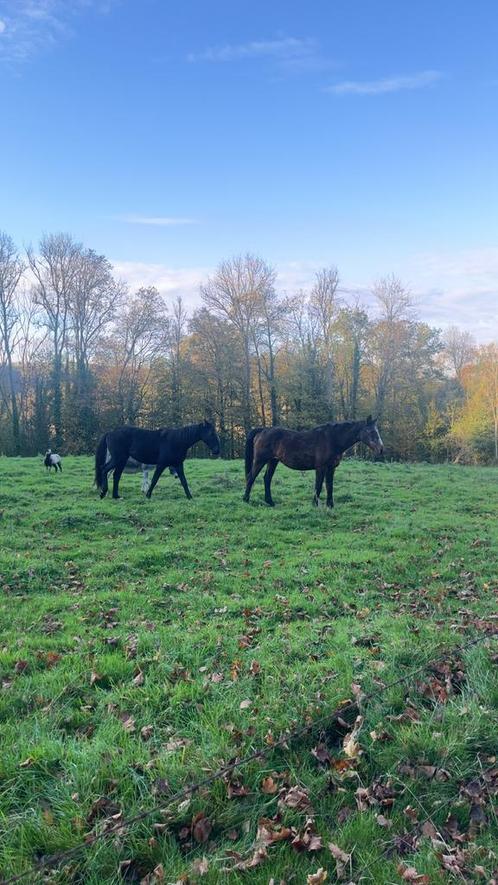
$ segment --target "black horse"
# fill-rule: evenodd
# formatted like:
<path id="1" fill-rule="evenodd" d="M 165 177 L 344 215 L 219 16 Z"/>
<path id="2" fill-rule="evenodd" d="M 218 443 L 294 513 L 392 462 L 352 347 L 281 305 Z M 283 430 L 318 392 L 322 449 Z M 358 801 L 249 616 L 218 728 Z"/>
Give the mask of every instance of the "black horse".
<path id="1" fill-rule="evenodd" d="M 333 480 L 335 470 L 342 458 L 344 452 L 358 442 L 363 442 L 379 456 L 383 451 L 383 444 L 377 427 L 376 420 L 369 416 L 366 420 L 340 423 L 327 423 L 308 431 L 294 431 L 282 427 L 258 428 L 251 430 L 247 437 L 245 453 L 246 485 L 244 501 L 248 502 L 253 483 L 264 466 L 268 465 L 264 478 L 266 503 L 270 506 L 275 506 L 271 494 L 271 481 L 279 461 L 292 469 L 301 470 L 315 470 L 316 474 L 314 504 L 318 503 L 324 479 L 326 483 L 327 493 L 327 507 L 333 507 Z"/>
<path id="2" fill-rule="evenodd" d="M 156 468 L 146 495 L 149 499 L 163 471 L 168 467 L 175 469 L 188 499 L 192 497 L 186 480 L 183 465 L 188 449 L 201 440 L 208 446 L 216 458 L 220 453 L 220 441 L 213 425 L 206 420 L 198 424 L 189 425 L 181 428 L 165 428 L 153 431 L 132 427 L 121 427 L 104 435 L 97 448 L 95 462 L 95 482 L 100 491 L 101 498 L 106 496 L 108 489 L 108 473 L 113 471 L 113 498 L 119 498 L 119 481 L 129 458 L 144 464 L 155 464 Z M 108 451 L 111 457 L 106 461 Z"/>

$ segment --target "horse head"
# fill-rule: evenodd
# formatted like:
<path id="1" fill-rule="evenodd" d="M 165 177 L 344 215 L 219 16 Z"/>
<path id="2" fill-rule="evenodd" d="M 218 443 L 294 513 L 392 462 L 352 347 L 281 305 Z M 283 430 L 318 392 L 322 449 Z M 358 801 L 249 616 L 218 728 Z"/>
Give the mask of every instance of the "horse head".
<path id="1" fill-rule="evenodd" d="M 213 424 L 207 420 L 204 420 L 200 426 L 201 430 L 201 439 L 209 448 L 214 457 L 218 457 L 220 453 L 220 441 Z"/>
<path id="2" fill-rule="evenodd" d="M 382 455 L 384 448 L 382 439 L 377 426 L 377 419 L 369 415 L 361 428 L 359 437 L 360 441 L 367 445 L 377 456 Z"/>

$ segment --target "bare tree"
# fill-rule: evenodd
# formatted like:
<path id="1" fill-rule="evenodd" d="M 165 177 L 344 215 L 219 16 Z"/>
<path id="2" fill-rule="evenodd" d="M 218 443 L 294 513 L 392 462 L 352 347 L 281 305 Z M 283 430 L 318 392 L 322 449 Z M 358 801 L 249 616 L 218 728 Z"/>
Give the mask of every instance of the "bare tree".
<path id="1" fill-rule="evenodd" d="M 309 307 L 310 314 L 319 342 L 319 348 L 323 363 L 325 383 L 325 399 L 329 412 L 333 413 L 334 405 L 335 369 L 334 362 L 335 324 L 338 316 L 339 302 L 338 294 L 339 276 L 337 267 L 334 266 L 317 271 L 315 282 L 310 296 Z"/>
<path id="2" fill-rule="evenodd" d="M 380 311 L 380 316 L 382 320 L 390 324 L 400 321 L 407 321 L 413 318 L 415 309 L 412 295 L 399 278 L 392 274 L 378 280 L 375 284 L 373 290 L 374 297 L 377 301 Z"/>
<path id="3" fill-rule="evenodd" d="M 114 318 L 119 307 L 124 291 L 124 285 L 116 282 L 113 277 L 111 264 L 105 257 L 96 253 L 92 250 L 83 250 L 80 255 L 73 288 L 70 294 L 70 334 L 76 362 L 77 384 L 81 384 L 89 370 L 89 361 L 94 352 L 99 338 Z"/>
<path id="4" fill-rule="evenodd" d="M 190 322 L 191 337 L 189 342 L 190 358 L 197 376 L 202 381 L 205 390 L 206 414 L 216 416 L 223 453 L 234 454 L 234 439 L 233 428 L 235 413 L 238 406 L 237 390 L 243 388 L 240 383 L 242 363 L 240 340 L 233 335 L 233 328 L 229 322 L 209 312 L 203 307 L 195 312 Z"/>
<path id="5" fill-rule="evenodd" d="M 63 356 L 68 340 L 68 335 L 71 305 L 74 298 L 81 263 L 82 247 L 67 234 L 62 233 L 42 236 L 37 255 L 30 246 L 27 255 L 30 269 L 35 279 L 33 290 L 34 303 L 40 308 L 41 322 L 50 333 L 52 349 L 52 419 L 54 431 L 54 444 L 59 448 L 62 444 L 63 431 L 62 420 L 62 376 Z"/>
<path id="6" fill-rule="evenodd" d="M 264 376 L 268 389 L 272 425 L 277 426 L 279 419 L 279 414 L 276 363 L 279 345 L 284 330 L 285 318 L 288 307 L 288 300 L 280 298 L 273 285 L 263 289 L 260 293 L 259 322 L 253 326 L 253 338 L 257 359 L 261 407 L 263 421 L 265 425 L 265 399 L 262 389 L 262 376 Z"/>
<path id="7" fill-rule="evenodd" d="M 247 433 L 251 427 L 251 383 L 252 379 L 251 364 L 251 353 L 255 335 L 255 327 L 261 318 L 261 299 L 264 292 L 274 287 L 275 273 L 272 267 L 257 256 L 247 254 L 222 263 L 214 275 L 201 289 L 202 298 L 207 307 L 217 315 L 229 321 L 239 337 L 244 356 L 244 379 L 242 397 L 244 431 Z"/>
<path id="8" fill-rule="evenodd" d="M 18 397 L 18 385 L 13 363 L 16 330 L 19 320 L 18 286 L 25 267 L 12 240 L 6 233 L 0 232 L 0 341 L 6 366 L 8 395 L 12 430 L 13 451 L 15 455 L 20 453 L 20 431 Z"/>
<path id="9" fill-rule="evenodd" d="M 108 343 L 114 347 L 116 364 L 118 375 L 117 382 L 121 421 L 134 423 L 138 419 L 149 379 L 153 361 L 168 348 L 170 333 L 169 322 L 164 301 L 155 287 L 143 287 L 137 291 L 135 295 L 126 305 L 118 320 L 114 335 Z"/>
<path id="10" fill-rule="evenodd" d="M 378 416 L 383 417 L 386 398 L 398 371 L 407 333 L 414 317 L 414 309 L 411 294 L 397 277 L 391 275 L 379 280 L 374 286 L 373 293 L 380 309 L 379 319 L 372 326 L 373 333 L 370 338 L 370 355 L 375 393 L 375 409 Z"/>
<path id="11" fill-rule="evenodd" d="M 64 419 L 66 443 L 72 451 L 82 453 L 92 448 L 97 434 L 96 384 L 94 375 L 91 369 L 91 360 L 95 353 L 100 339 L 118 311 L 125 287 L 114 280 L 110 263 L 106 258 L 91 250 L 81 249 L 78 267 L 70 297 L 67 337 L 67 348 L 70 364 L 67 376 Z"/>
<path id="12" fill-rule="evenodd" d="M 335 364 L 337 385 L 343 419 L 356 420 L 357 416 L 361 374 L 369 327 L 369 321 L 368 316 L 358 303 L 351 307 L 344 307 L 340 310 L 336 325 L 336 332 L 338 339 Z"/>
<path id="13" fill-rule="evenodd" d="M 178 296 L 173 305 L 172 316 L 170 326 L 171 354 L 171 377 L 172 405 L 173 423 L 179 425 L 182 421 L 182 414 L 183 410 L 182 405 L 182 355 L 181 353 L 182 345 L 187 329 L 187 322 L 188 318 L 181 296 Z"/>
<path id="14" fill-rule="evenodd" d="M 461 384 L 463 368 L 473 362 L 476 356 L 476 346 L 474 338 L 469 332 L 463 331 L 455 326 L 450 326 L 446 331 L 443 337 L 444 353 L 445 361 L 451 372 L 452 372 Z"/>

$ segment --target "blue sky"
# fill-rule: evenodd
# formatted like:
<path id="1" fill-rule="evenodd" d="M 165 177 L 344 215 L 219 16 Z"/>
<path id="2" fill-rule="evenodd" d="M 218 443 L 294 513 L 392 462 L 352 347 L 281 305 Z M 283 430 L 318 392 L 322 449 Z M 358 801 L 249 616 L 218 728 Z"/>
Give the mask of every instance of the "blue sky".
<path id="1" fill-rule="evenodd" d="M 155 282 L 166 293 L 182 292 L 193 305 L 199 280 L 223 258 L 246 250 L 259 253 L 277 266 L 281 286 L 289 290 L 309 285 L 316 267 L 337 263 L 345 287 L 367 289 L 382 273 L 397 272 L 414 291 L 424 317 L 439 326 L 459 321 L 483 340 L 498 336 L 498 163 L 498 9 L 495 0 L 416 0 L 310 0 L 306 3 L 207 0 L 0 0 L 0 85 L 2 132 L 0 143 L 0 223 L 20 244 L 36 240 L 41 231 L 66 230 L 109 257 L 132 285 Z"/>

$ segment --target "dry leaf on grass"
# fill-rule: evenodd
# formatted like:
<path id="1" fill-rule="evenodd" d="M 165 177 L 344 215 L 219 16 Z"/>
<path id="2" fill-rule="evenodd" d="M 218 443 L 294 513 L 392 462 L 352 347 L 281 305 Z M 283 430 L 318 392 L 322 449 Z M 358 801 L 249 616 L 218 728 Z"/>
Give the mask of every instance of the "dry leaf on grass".
<path id="1" fill-rule="evenodd" d="M 360 755 L 362 751 L 358 741 L 358 736 L 363 725 L 364 720 L 363 716 L 359 715 L 356 720 L 352 731 L 343 738 L 343 749 L 346 756 L 352 759 L 356 758 Z"/>
<path id="2" fill-rule="evenodd" d="M 305 789 L 296 785 L 287 790 L 284 788 L 279 799 L 279 807 L 285 807 L 295 809 L 301 811 L 308 811 L 312 808 L 308 793 Z"/>
<path id="3" fill-rule="evenodd" d="M 140 735 L 143 741 L 149 740 L 153 733 L 153 726 L 151 725 L 147 725 L 142 727 L 140 731 Z"/>
<path id="4" fill-rule="evenodd" d="M 407 866 L 401 862 L 397 868 L 397 870 L 403 881 L 414 883 L 417 885 L 430 885 L 430 877 L 426 874 L 421 874 L 412 866 Z"/>
<path id="5" fill-rule="evenodd" d="M 307 885 L 321 885 L 321 883 L 325 882 L 328 876 L 328 872 L 323 868 L 319 868 L 316 873 L 310 874 L 307 877 Z"/>
<path id="6" fill-rule="evenodd" d="M 345 878 L 346 870 L 351 864 L 351 854 L 344 851 L 337 845 L 332 842 L 327 845 L 336 862 L 336 875 L 339 880 Z"/>
<path id="7" fill-rule="evenodd" d="M 144 683 L 144 675 L 142 671 L 138 669 L 138 671 L 132 680 L 134 685 L 138 687 L 143 685 Z"/>
<path id="8" fill-rule="evenodd" d="M 278 790 L 278 786 L 274 780 L 271 776 L 267 776 L 262 780 L 261 785 L 261 791 L 265 794 L 270 795 L 275 794 Z"/>
<path id="9" fill-rule="evenodd" d="M 208 861 L 204 855 L 202 859 L 197 859 L 193 862 L 192 869 L 194 873 L 200 876 L 206 875 L 209 870 L 209 865 Z"/>
<path id="10" fill-rule="evenodd" d="M 292 847 L 299 852 L 311 852 L 321 850 L 323 847 L 321 836 L 316 833 L 315 824 L 314 820 L 311 818 L 307 818 L 304 829 L 302 833 L 297 833 L 291 843 Z"/>
<path id="11" fill-rule="evenodd" d="M 192 819 L 192 834 L 195 841 L 201 844 L 205 844 L 208 840 L 213 827 L 211 822 L 201 811 Z"/>

